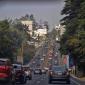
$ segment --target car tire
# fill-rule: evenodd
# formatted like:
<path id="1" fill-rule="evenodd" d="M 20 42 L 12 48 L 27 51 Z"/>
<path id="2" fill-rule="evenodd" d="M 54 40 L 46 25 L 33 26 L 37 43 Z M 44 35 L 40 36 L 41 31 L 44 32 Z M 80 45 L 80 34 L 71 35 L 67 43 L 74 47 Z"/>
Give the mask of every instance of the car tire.
<path id="1" fill-rule="evenodd" d="M 24 84 L 28 83 L 27 82 L 27 80 L 25 78 Z"/>
<path id="2" fill-rule="evenodd" d="M 52 80 L 50 78 L 48 82 L 50 84 L 52 84 Z"/>
<path id="3" fill-rule="evenodd" d="M 70 80 L 67 80 L 66 83 L 69 84 L 70 84 Z"/>
<path id="4" fill-rule="evenodd" d="M 22 78 L 20 81 L 21 84 L 26 84 L 27 80 L 23 75 Z"/>
<path id="5" fill-rule="evenodd" d="M 32 80 L 32 77 L 29 77 L 29 80 Z"/>

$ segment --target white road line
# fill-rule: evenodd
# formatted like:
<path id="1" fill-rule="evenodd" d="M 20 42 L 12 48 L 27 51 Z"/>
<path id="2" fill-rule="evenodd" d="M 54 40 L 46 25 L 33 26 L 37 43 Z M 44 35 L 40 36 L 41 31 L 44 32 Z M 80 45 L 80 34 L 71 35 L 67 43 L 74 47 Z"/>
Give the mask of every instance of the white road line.
<path id="1" fill-rule="evenodd" d="M 76 81 L 72 79 L 71 80 L 71 81 L 78 85 L 82 85 L 80 84 Z"/>

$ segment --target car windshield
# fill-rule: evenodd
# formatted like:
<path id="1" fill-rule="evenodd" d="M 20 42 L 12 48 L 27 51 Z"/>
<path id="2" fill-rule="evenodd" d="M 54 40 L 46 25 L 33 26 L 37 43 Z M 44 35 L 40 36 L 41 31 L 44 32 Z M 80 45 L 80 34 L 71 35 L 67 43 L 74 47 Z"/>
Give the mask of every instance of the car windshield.
<path id="1" fill-rule="evenodd" d="M 52 69 L 54 71 L 65 71 L 65 67 L 63 66 L 53 66 Z"/>
<path id="2" fill-rule="evenodd" d="M 21 70 L 21 65 L 13 65 L 13 68 L 16 70 Z"/>
<path id="3" fill-rule="evenodd" d="M 0 66 L 3 66 L 7 63 L 5 61 L 0 61 Z"/>

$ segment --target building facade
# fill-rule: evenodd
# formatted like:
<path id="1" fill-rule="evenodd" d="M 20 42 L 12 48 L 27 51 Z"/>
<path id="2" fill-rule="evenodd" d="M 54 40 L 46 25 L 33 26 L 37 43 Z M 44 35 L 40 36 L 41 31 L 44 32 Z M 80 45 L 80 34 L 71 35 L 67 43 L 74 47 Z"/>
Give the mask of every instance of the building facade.
<path id="1" fill-rule="evenodd" d="M 27 28 L 27 31 L 32 37 L 33 33 L 33 21 L 29 20 L 22 20 L 21 23 L 26 26 L 27 26 L 28 30 Z"/>

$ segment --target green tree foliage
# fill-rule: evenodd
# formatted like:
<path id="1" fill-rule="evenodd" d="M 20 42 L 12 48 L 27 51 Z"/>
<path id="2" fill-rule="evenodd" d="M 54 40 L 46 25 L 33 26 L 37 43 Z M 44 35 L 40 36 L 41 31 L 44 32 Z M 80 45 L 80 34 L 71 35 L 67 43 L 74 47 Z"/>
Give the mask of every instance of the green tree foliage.
<path id="1" fill-rule="evenodd" d="M 30 41 L 32 38 L 28 32 L 27 33 L 28 29 L 27 26 L 21 24 L 21 21 L 18 19 L 14 20 L 15 21 L 11 20 L 6 20 L 0 21 L 0 58 L 10 58 L 13 62 L 15 60 L 16 62 L 16 58 L 19 53 L 20 48 L 22 47 L 22 42 L 24 46 L 26 45 L 26 46 L 27 47 L 23 47 L 23 52 L 24 50 L 23 55 L 25 58 L 23 59 L 27 60 L 27 62 L 34 56 L 35 52 L 35 47 L 33 46 L 29 46 L 25 44 L 28 42 L 26 41 Z M 28 15 L 24 16 L 27 17 L 28 17 Z"/>
<path id="2" fill-rule="evenodd" d="M 61 49 L 60 49 L 62 53 L 66 54 L 66 53 L 70 52 L 73 57 L 73 58 L 76 59 L 74 60 L 79 62 L 75 62 L 79 64 L 81 60 L 81 59 L 85 59 L 85 0 L 66 0 L 65 2 L 65 6 L 62 11 L 61 13 L 62 15 L 66 15 L 61 21 L 61 23 L 65 25 L 66 27 L 66 31 L 63 36 L 61 40 Z"/>
<path id="3" fill-rule="evenodd" d="M 25 40 L 26 36 L 24 32 L 21 28 L 22 28 L 22 26 L 18 24 L 18 25 L 15 26 L 15 25 L 7 20 L 2 20 L 4 21 L 0 21 L 0 57 L 3 58 L 10 58 L 12 60 L 16 58 L 18 50 L 21 46 L 22 42 Z"/>

